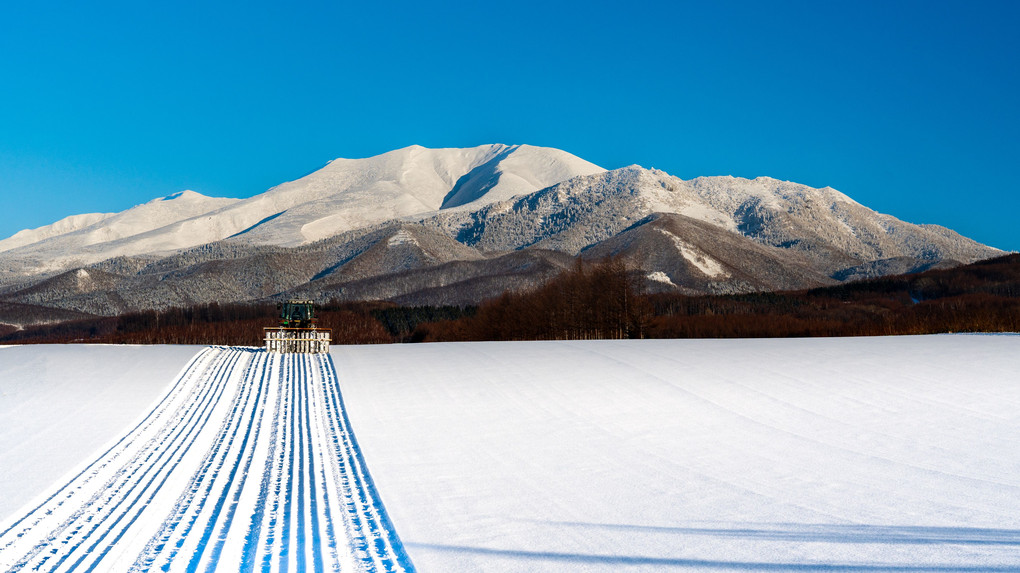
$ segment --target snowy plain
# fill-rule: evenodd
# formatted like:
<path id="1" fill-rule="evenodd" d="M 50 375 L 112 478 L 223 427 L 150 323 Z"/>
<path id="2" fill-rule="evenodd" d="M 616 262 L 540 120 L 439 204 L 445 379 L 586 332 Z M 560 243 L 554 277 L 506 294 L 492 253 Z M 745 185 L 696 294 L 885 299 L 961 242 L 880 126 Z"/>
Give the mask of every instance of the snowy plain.
<path id="1" fill-rule="evenodd" d="M 208 347 L 198 352 L 142 418 L 105 449 L 12 518 L 0 523 L 0 569 L 12 572 L 24 570 L 55 572 L 86 571 L 253 571 L 335 571 L 405 573 L 414 572 L 380 501 L 350 428 L 331 359 L 325 354 L 266 353 L 262 348 Z"/>
<path id="2" fill-rule="evenodd" d="M 0 347 L 0 521 L 51 486 L 87 457 L 97 453 L 104 444 L 119 434 L 146 411 L 187 363 L 203 347 L 197 346 L 33 345 Z"/>
<path id="3" fill-rule="evenodd" d="M 479 343 L 336 347 L 331 352 L 350 420 L 378 492 L 411 560 L 419 571 L 836 571 L 1020 571 L 1020 336 L 947 336 L 838 339 Z M 141 416 L 198 348 L 72 347 L 0 347 L 0 521 L 8 519 Z M 84 445 L 64 446 L 61 436 L 72 435 Z"/>

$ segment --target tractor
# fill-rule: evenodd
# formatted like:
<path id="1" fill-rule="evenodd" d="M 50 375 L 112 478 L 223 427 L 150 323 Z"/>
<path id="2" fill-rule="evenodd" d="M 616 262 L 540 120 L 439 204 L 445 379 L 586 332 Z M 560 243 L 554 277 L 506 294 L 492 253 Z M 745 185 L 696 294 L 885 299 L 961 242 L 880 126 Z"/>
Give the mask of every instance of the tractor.
<path id="1" fill-rule="evenodd" d="M 313 301 L 309 300 L 291 299 L 277 305 L 279 312 L 279 327 L 265 327 L 265 347 L 268 352 L 289 353 L 325 353 L 329 351 L 331 333 L 329 329 L 319 329 L 316 324 Z"/>

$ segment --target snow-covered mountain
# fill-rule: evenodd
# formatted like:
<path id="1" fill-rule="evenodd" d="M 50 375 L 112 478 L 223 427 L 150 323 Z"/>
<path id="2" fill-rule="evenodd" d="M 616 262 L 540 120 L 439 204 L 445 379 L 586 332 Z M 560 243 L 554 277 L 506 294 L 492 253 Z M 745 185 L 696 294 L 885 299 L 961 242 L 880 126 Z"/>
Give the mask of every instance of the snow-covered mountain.
<path id="1" fill-rule="evenodd" d="M 22 231 L 0 242 L 0 257 L 14 259 L 22 258 L 39 260 L 38 266 L 28 268 L 24 271 L 42 273 L 66 269 L 71 266 L 88 264 L 120 254 L 139 254 L 174 250 L 193 245 L 195 241 L 211 235 L 157 232 L 185 221 L 202 217 L 223 207 L 237 203 L 237 199 L 211 198 L 192 191 L 183 191 L 133 207 L 121 213 L 80 215 L 68 217 L 50 225 L 35 229 Z M 208 220 L 209 226 L 215 225 L 214 221 Z"/>
<path id="2" fill-rule="evenodd" d="M 507 288 L 525 288 L 542 282 L 578 255 L 588 258 L 618 255 L 649 279 L 650 289 L 700 293 L 806 288 L 845 280 L 968 263 L 1003 253 L 940 226 L 911 224 L 869 209 L 832 188 L 815 188 L 769 178 L 702 177 L 684 181 L 661 171 L 634 166 L 608 171 L 563 151 L 544 147 L 494 144 L 465 149 L 430 149 L 414 146 L 365 159 L 336 159 L 318 171 L 246 199 L 209 198 L 188 190 L 116 213 L 74 216 L 0 241 L 0 302 L 106 314 L 128 310 L 215 301 L 247 301 L 298 294 L 319 298 L 378 298 L 410 303 L 469 303 L 497 294 Z"/>
<path id="3" fill-rule="evenodd" d="M 1001 251 L 980 244 L 941 226 L 911 224 L 869 209 L 832 188 L 818 189 L 770 178 L 702 177 L 685 181 L 662 172 L 634 166 L 572 179 L 538 192 L 509 201 L 496 202 L 471 212 L 439 213 L 424 223 L 446 231 L 462 242 L 485 251 L 515 250 L 531 246 L 590 256 L 622 255 L 650 273 L 663 273 L 677 284 L 702 283 L 696 290 L 723 291 L 802 287 L 827 281 L 890 274 L 941 263 L 961 264 L 999 255 Z M 658 257 L 669 254 L 677 262 L 645 267 L 640 256 L 628 254 L 635 248 L 647 249 L 648 240 L 615 241 L 616 247 L 595 246 L 653 221 L 656 214 L 670 215 L 670 230 L 658 223 L 658 231 L 672 238 L 655 251 Z M 789 275 L 792 270 L 800 279 L 792 281 L 764 277 L 765 273 Z M 693 280 L 681 276 L 691 264 L 695 270 Z M 742 281 L 734 277 L 748 276 L 766 280 Z M 705 279 L 722 288 L 706 289 Z M 746 257 L 755 252 L 755 261 Z"/>
<path id="4" fill-rule="evenodd" d="M 99 214 L 70 217 L 47 227 L 24 231 L 0 243 L 0 268 L 24 275 L 51 273 L 116 257 L 169 252 L 230 238 L 237 242 L 256 245 L 297 246 L 395 218 L 431 213 L 442 209 L 469 208 L 529 193 L 574 177 L 604 171 L 600 167 L 557 149 L 520 145 L 510 146 L 498 144 L 465 149 L 429 149 L 415 145 L 366 159 L 337 159 L 311 174 L 244 200 L 211 198 L 189 191 L 145 203 L 118 214 Z"/>
<path id="5" fill-rule="evenodd" d="M 430 149 L 414 146 L 362 160 L 337 159 L 309 176 L 280 186 L 224 211 L 228 213 L 256 212 L 272 219 L 262 219 L 238 231 L 237 239 L 252 244 L 297 246 L 384 221 L 454 208 L 469 208 L 533 192 L 574 177 L 604 171 L 600 167 L 557 149 L 526 146 L 486 145 L 467 149 Z"/>

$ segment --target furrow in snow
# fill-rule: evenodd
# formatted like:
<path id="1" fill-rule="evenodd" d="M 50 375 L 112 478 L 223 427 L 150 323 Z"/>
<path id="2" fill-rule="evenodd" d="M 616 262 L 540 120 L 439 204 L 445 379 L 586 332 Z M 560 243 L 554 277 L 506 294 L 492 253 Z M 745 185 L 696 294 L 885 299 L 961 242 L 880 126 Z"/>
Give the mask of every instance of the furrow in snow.
<path id="1" fill-rule="evenodd" d="M 242 571 L 414 571 L 380 505 L 344 413 L 332 362 L 320 355 L 271 355 L 255 349 L 212 348 L 201 351 L 140 423 L 0 535 L 0 569 L 12 571 L 120 571 L 124 570 L 211 571 L 221 567 Z"/>
<path id="2" fill-rule="evenodd" d="M 100 463 L 100 469 L 74 486 L 68 498 L 80 493 L 76 503 L 57 501 L 56 505 L 64 511 L 49 510 L 45 516 L 61 515 L 62 519 L 22 560 L 11 568 L 15 571 L 27 566 L 34 570 L 53 571 L 75 569 L 107 533 L 110 519 L 119 520 L 130 507 L 125 507 L 125 500 L 129 498 L 151 473 L 164 471 L 178 453 L 189 446 L 206 420 L 205 413 L 221 398 L 224 387 L 222 373 L 229 371 L 233 356 L 222 356 L 212 365 L 213 375 L 196 379 L 198 389 L 193 388 L 179 403 L 170 420 L 163 411 L 158 417 L 161 427 L 149 428 L 110 453 L 110 462 Z M 70 562 L 68 567 L 61 568 L 74 555 L 78 560 Z M 87 544 L 91 538 L 98 538 L 91 547 Z M 185 420 L 184 424 L 175 423 L 174 418 Z"/>

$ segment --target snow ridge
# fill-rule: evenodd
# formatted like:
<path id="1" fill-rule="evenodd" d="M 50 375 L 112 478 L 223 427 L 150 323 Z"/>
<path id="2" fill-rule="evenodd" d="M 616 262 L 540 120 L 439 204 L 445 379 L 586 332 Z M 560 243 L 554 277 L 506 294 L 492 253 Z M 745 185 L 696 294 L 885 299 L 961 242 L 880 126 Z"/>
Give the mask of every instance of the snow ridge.
<path id="1" fill-rule="evenodd" d="M 27 262 L 23 274 L 50 273 L 115 257 L 167 252 L 227 239 L 251 245 L 297 246 L 393 219 L 411 217 L 453 207 L 471 208 L 539 190 L 576 176 L 602 172 L 602 168 L 560 150 L 524 145 L 493 144 L 463 149 L 434 149 L 412 146 L 364 159 L 334 159 L 322 168 L 302 178 L 281 184 L 249 199 L 210 198 L 189 190 L 161 197 L 118 214 L 96 214 L 71 217 L 46 227 L 22 232 L 0 242 L 0 250 Z"/>

